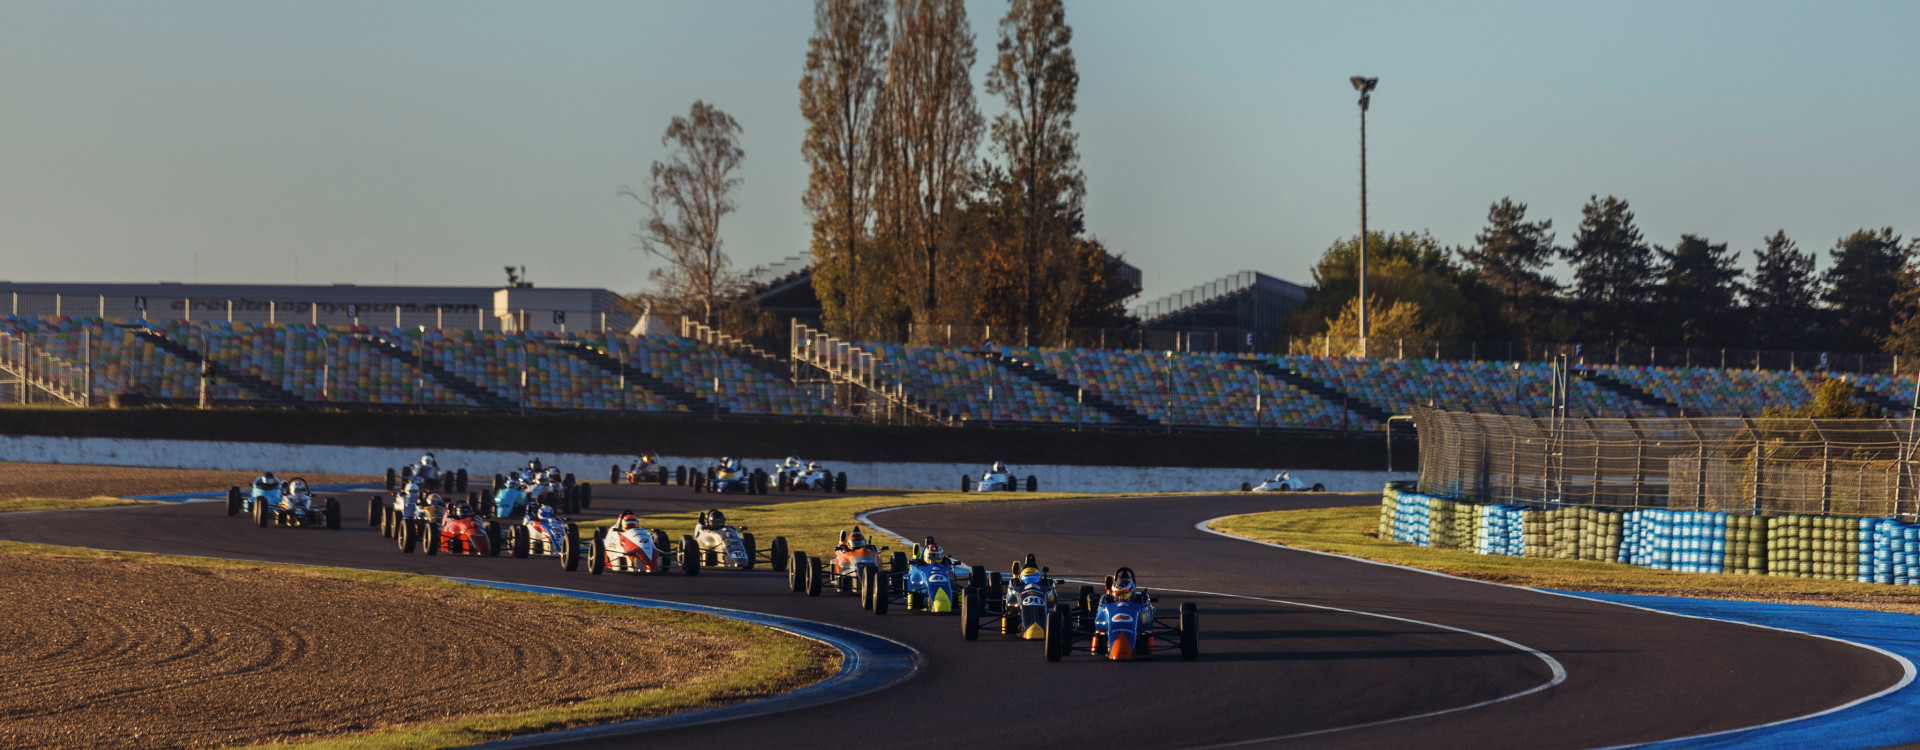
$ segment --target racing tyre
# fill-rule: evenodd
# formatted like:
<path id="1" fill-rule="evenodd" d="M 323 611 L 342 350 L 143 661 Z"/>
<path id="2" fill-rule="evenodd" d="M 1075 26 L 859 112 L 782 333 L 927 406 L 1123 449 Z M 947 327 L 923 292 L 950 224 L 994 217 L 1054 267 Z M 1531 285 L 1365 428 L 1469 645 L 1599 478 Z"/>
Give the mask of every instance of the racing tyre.
<path id="1" fill-rule="evenodd" d="M 400 550 L 403 554 L 413 554 L 417 536 L 413 523 L 402 521 L 393 525 L 393 535 Z"/>
<path id="2" fill-rule="evenodd" d="M 592 575 L 601 575 L 606 567 L 606 557 L 603 539 L 597 536 L 591 540 L 589 547 L 588 571 Z"/>
<path id="3" fill-rule="evenodd" d="M 967 492 L 971 490 L 971 480 L 969 476 L 963 475 L 960 482 L 960 491 L 963 493 Z"/>
<path id="4" fill-rule="evenodd" d="M 1240 492 L 1252 492 L 1252 484 L 1248 482 L 1243 482 L 1240 486 Z"/>
<path id="5" fill-rule="evenodd" d="M 783 536 L 776 536 L 769 550 L 770 566 L 774 572 L 785 572 L 788 568 L 789 557 L 787 542 Z"/>
<path id="6" fill-rule="evenodd" d="M 495 473 L 490 490 L 496 492 L 506 486 L 505 476 Z"/>
<path id="7" fill-rule="evenodd" d="M 697 473 L 692 475 L 691 480 L 692 491 L 696 494 L 704 492 L 705 476 Z"/>
<path id="8" fill-rule="evenodd" d="M 819 558 L 809 556 L 805 566 L 806 594 L 811 597 L 817 597 L 821 595 L 824 581 L 822 577 L 821 562 Z"/>
<path id="9" fill-rule="evenodd" d="M 681 539 L 681 564 L 685 575 L 698 575 L 701 564 L 700 552 L 691 535 L 683 535 Z"/>
<path id="10" fill-rule="evenodd" d="M 575 475 L 571 473 L 566 473 L 563 478 L 563 486 L 575 486 L 577 483 Z"/>
<path id="11" fill-rule="evenodd" d="M 837 494 L 845 494 L 847 487 L 847 476 L 845 472 L 840 472 L 835 476 L 834 483 L 834 492 Z"/>
<path id="12" fill-rule="evenodd" d="M 1082 610 L 1091 610 L 1095 605 L 1095 601 L 1094 588 L 1089 585 L 1081 585 L 1077 593 L 1077 597 L 1079 605 Z"/>
<path id="13" fill-rule="evenodd" d="M 392 468 L 388 468 L 385 472 L 385 489 L 390 492 L 394 490 L 396 485 L 396 473 Z"/>
<path id="14" fill-rule="evenodd" d="M 756 557 L 759 551 L 756 547 L 754 536 L 750 533 L 741 533 L 741 539 L 747 555 L 743 565 L 743 570 L 751 570 L 755 567 L 756 561 Z"/>
<path id="15" fill-rule="evenodd" d="M 524 526 L 510 526 L 512 553 L 514 557 L 524 559 L 530 555 L 530 536 Z M 566 541 L 570 545 L 573 541 L 570 536 Z"/>
<path id="16" fill-rule="evenodd" d="M 592 492 L 590 483 L 582 483 L 579 488 L 579 507 L 584 509 L 591 507 Z"/>
<path id="17" fill-rule="evenodd" d="M 380 531 L 383 538 L 393 538 L 394 534 L 393 517 L 394 519 L 394 511 L 390 509 L 383 509 L 380 518 Z"/>
<path id="18" fill-rule="evenodd" d="M 1037 492 L 1038 488 L 1037 475 L 1029 475 L 1026 484 L 1026 490 L 1029 492 Z"/>
<path id="19" fill-rule="evenodd" d="M 327 498 L 325 503 L 326 523 L 326 527 L 330 530 L 339 530 L 341 523 L 341 512 L 339 502 L 333 498 Z"/>
<path id="20" fill-rule="evenodd" d="M 981 592 L 976 589 L 968 589 L 962 598 L 959 615 L 962 623 L 963 639 L 969 641 L 974 641 L 978 639 L 979 631 L 979 620 L 981 609 Z"/>
<path id="21" fill-rule="evenodd" d="M 466 469 L 462 468 L 457 470 L 455 474 L 457 486 L 455 491 L 462 492 L 468 492 L 469 476 Z"/>
<path id="22" fill-rule="evenodd" d="M 889 568 L 889 572 L 894 573 L 904 573 L 907 567 L 907 558 L 905 552 L 901 551 L 894 551 L 891 558 Z"/>
<path id="23" fill-rule="evenodd" d="M 968 587 L 974 589 L 979 589 L 987 586 L 988 582 L 985 567 L 978 565 L 974 565 L 970 567 L 970 574 Z"/>
<path id="24" fill-rule="evenodd" d="M 560 556 L 563 569 L 568 572 L 578 571 L 579 559 L 579 546 L 576 539 L 570 534 L 560 549 Z"/>
<path id="25" fill-rule="evenodd" d="M 792 552 L 792 558 L 786 566 L 788 576 L 788 583 L 790 591 L 794 593 L 802 593 L 806 588 L 806 557 L 804 552 Z"/>
<path id="26" fill-rule="evenodd" d="M 666 486 L 668 483 L 668 477 L 664 467 L 662 467 L 657 469 L 656 474 L 657 484 L 660 486 Z"/>
<path id="27" fill-rule="evenodd" d="M 1324 492 L 1325 490 L 1324 484 L 1317 483 L 1312 486 L 1312 491 L 1317 492 Z"/>
<path id="28" fill-rule="evenodd" d="M 862 567 L 858 581 L 861 609 L 871 611 L 874 607 L 874 600 L 872 595 L 875 588 L 874 580 L 878 577 L 877 570 Z"/>
<path id="29" fill-rule="evenodd" d="M 370 527 L 376 527 L 381 526 L 381 518 L 383 507 L 380 496 L 370 496 L 368 502 L 368 522 Z"/>
<path id="30" fill-rule="evenodd" d="M 618 465 L 614 465 L 610 471 L 609 480 L 609 484 L 616 484 L 620 483 L 620 470 Z"/>
<path id="31" fill-rule="evenodd" d="M 688 477 L 687 467 L 683 466 L 676 467 L 674 474 L 674 481 L 677 486 L 686 486 Z"/>
<path id="32" fill-rule="evenodd" d="M 264 502 L 254 502 L 252 512 L 252 518 L 257 527 L 264 527 L 268 525 L 269 518 L 267 509 Z"/>
<path id="33" fill-rule="evenodd" d="M 886 615 L 888 608 L 889 600 L 890 576 L 875 570 L 871 573 L 870 586 L 872 590 L 871 599 L 872 603 L 870 608 L 874 615 Z"/>
<path id="34" fill-rule="evenodd" d="M 488 523 L 487 532 L 487 536 L 488 556 L 498 556 L 506 545 L 500 543 L 501 540 L 502 528 L 498 521 L 492 521 Z"/>
<path id="35" fill-rule="evenodd" d="M 441 526 L 430 521 L 419 521 L 421 542 L 425 553 L 430 556 L 438 554 L 443 545 Z"/>
<path id="36" fill-rule="evenodd" d="M 1179 611 L 1179 623 L 1180 641 L 1179 648 L 1181 660 L 1196 660 L 1198 655 L 1197 644 L 1198 628 L 1197 621 L 1197 608 L 1194 603 L 1189 602 L 1180 604 Z"/>
<path id="37" fill-rule="evenodd" d="M 232 516 L 238 514 L 241 506 L 241 499 L 240 492 L 238 487 L 230 487 L 227 498 L 227 515 Z"/>
<path id="38" fill-rule="evenodd" d="M 1067 649 L 1066 614 L 1064 606 L 1056 606 L 1053 610 L 1049 611 L 1044 630 L 1044 641 L 1046 660 L 1052 662 L 1060 661 Z"/>

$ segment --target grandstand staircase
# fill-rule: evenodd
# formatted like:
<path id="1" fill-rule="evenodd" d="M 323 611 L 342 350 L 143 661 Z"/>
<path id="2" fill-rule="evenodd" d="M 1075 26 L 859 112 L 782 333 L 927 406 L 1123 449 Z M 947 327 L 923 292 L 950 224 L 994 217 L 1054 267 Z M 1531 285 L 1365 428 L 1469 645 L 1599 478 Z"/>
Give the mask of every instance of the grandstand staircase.
<path id="1" fill-rule="evenodd" d="M 166 335 L 150 328 L 128 328 L 136 336 L 183 361 L 196 365 L 203 365 L 213 377 L 226 380 L 241 388 L 250 392 L 263 401 L 275 403 L 304 404 L 306 400 L 278 385 L 264 379 L 238 371 L 205 357 Z"/>
<path id="2" fill-rule="evenodd" d="M 1079 387 L 1031 363 L 1008 357 L 996 352 L 978 352 L 980 356 L 1013 373 L 1057 392 L 1071 400 L 1077 400 L 1106 414 L 1122 424 L 1137 426 L 1157 426 L 1158 421 L 1092 393 L 1086 392 Z"/>
<path id="3" fill-rule="evenodd" d="M 1581 379 L 1641 404 L 1664 411 L 1675 416 L 1684 416 L 1684 409 L 1678 404 L 1655 395 L 1634 385 L 1589 368 L 1572 368 L 1575 375 Z"/>
<path id="4" fill-rule="evenodd" d="M 432 378 L 446 389 L 461 395 L 477 406 L 499 410 L 513 409 L 519 406 L 517 402 L 502 396 L 448 371 L 409 352 L 405 348 L 379 337 L 370 335 L 356 335 L 358 339 Z"/>
<path id="5" fill-rule="evenodd" d="M 714 414 L 720 409 L 715 403 L 630 365 L 625 365 L 603 351 L 572 341 L 554 343 L 555 348 L 562 349 L 611 375 L 618 376 L 624 373 L 627 381 L 661 397 L 671 403 L 677 404 L 696 414 Z"/>
<path id="6" fill-rule="evenodd" d="M 1273 379 L 1281 381 L 1330 403 L 1340 406 L 1384 425 L 1392 415 L 1390 411 L 1383 409 L 1367 400 L 1350 394 L 1291 368 L 1286 368 L 1269 361 L 1253 359 L 1230 360 L 1242 366 L 1251 368 Z"/>

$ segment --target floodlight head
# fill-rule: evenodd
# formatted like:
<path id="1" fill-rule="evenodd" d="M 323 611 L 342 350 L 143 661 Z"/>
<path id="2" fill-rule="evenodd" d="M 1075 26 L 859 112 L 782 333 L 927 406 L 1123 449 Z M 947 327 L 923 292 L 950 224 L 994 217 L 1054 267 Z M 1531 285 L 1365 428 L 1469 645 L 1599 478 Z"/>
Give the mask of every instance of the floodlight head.
<path id="1" fill-rule="evenodd" d="M 1378 82 L 1378 77 L 1351 76 L 1350 81 L 1355 89 L 1364 95 L 1372 91 L 1376 86 Z"/>

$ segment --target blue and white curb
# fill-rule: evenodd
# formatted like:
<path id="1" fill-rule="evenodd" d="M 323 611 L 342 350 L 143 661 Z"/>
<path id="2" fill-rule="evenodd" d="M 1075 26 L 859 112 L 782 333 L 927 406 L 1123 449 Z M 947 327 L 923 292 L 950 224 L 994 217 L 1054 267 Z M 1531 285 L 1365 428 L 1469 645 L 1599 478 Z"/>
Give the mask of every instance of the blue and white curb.
<path id="1" fill-rule="evenodd" d="M 613 737 L 741 719 L 828 704 L 885 689 L 911 677 L 925 664 L 924 656 L 909 646 L 872 634 L 828 624 L 770 614 L 585 591 L 475 579 L 448 577 L 452 581 L 478 586 L 576 598 L 591 601 L 711 615 L 760 625 L 827 644 L 837 649 L 843 658 L 840 671 L 827 679 L 784 694 L 743 703 L 653 717 L 562 730 L 501 740 L 476 746 L 480 748 L 514 748 Z"/>

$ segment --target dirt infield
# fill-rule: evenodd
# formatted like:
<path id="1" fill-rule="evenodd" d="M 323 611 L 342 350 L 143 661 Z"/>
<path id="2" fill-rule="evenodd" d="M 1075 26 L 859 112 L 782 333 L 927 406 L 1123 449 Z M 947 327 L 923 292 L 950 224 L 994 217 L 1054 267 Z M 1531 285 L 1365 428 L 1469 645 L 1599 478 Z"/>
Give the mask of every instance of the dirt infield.
<path id="1" fill-rule="evenodd" d="M 226 487 L 251 483 L 258 473 L 218 471 L 160 469 L 81 465 L 13 463 L 0 462 L 0 501 L 30 498 L 69 499 L 164 494 L 222 490 Z M 383 481 L 383 477 L 325 474 L 303 475 L 311 484 L 339 484 Z M 291 480 L 292 474 L 281 478 Z"/>
<path id="2" fill-rule="evenodd" d="M 0 599 L 8 610 L 0 620 L 0 716 L 0 747 L 206 747 L 296 741 L 422 725 L 461 717 L 567 706 L 595 698 L 714 679 L 761 655 L 766 638 L 787 639 L 818 651 L 804 674 L 726 694 L 729 701 L 781 692 L 830 674 L 831 649 L 764 630 L 742 640 L 739 624 L 670 613 L 477 594 L 464 589 L 293 572 L 275 568 L 39 555 L 0 550 Z"/>

